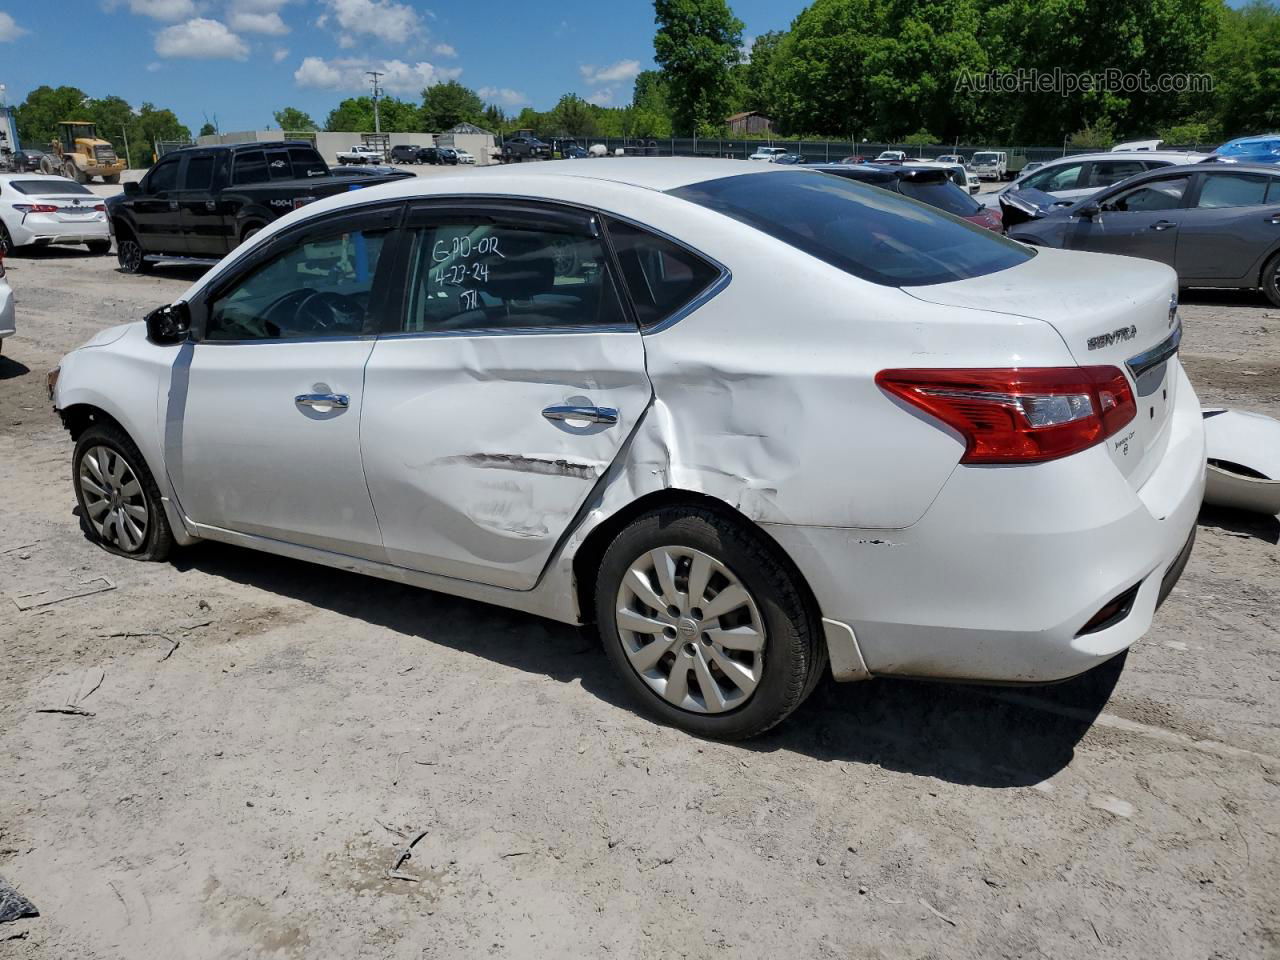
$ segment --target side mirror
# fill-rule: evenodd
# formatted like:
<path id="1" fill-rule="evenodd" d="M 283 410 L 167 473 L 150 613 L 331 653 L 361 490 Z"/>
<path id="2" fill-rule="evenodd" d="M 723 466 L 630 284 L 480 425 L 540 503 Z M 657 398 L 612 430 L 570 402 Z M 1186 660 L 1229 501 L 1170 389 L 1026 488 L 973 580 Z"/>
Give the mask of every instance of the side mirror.
<path id="1" fill-rule="evenodd" d="M 123 191 L 126 196 L 136 196 L 142 193 L 140 183 L 136 181 L 128 181 L 123 184 Z"/>
<path id="2" fill-rule="evenodd" d="M 150 312 L 145 318 L 148 340 L 158 345 L 169 345 L 181 343 L 186 340 L 190 331 L 190 310 L 185 302 L 180 301 L 173 304 L 160 307 Z"/>
<path id="3" fill-rule="evenodd" d="M 1091 202 L 1081 207 L 1077 212 L 1078 216 L 1085 219 L 1091 219 L 1100 213 L 1100 206 L 1095 202 Z"/>

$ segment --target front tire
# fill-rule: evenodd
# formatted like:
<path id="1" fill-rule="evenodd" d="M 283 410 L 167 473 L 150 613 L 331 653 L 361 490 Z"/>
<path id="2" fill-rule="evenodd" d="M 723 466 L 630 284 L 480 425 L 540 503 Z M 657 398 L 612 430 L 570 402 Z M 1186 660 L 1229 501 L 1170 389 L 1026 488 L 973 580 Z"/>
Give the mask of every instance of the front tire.
<path id="1" fill-rule="evenodd" d="M 140 243 L 134 235 L 128 233 L 117 236 L 117 258 L 119 267 L 122 272 L 129 274 L 144 274 L 150 272 L 152 264 L 145 260 L 145 252 Z"/>
<path id="2" fill-rule="evenodd" d="M 1262 276 L 1262 290 L 1270 302 L 1280 308 L 1280 251 L 1264 265 Z"/>
<path id="3" fill-rule="evenodd" d="M 167 558 L 173 543 L 171 531 L 161 503 L 161 496 L 153 477 L 136 446 L 129 437 L 112 424 L 97 424 L 88 428 L 78 439 L 73 456 L 73 481 L 84 527 L 90 539 L 109 552 L 138 560 L 159 561 Z"/>
<path id="4" fill-rule="evenodd" d="M 730 515 L 697 507 L 671 507 L 644 514 L 623 530 L 606 550 L 596 579 L 595 614 L 605 651 L 639 708 L 657 720 L 700 736 L 738 741 L 760 734 L 783 720 L 802 703 L 818 680 L 827 657 L 817 615 L 797 577 L 762 534 Z"/>

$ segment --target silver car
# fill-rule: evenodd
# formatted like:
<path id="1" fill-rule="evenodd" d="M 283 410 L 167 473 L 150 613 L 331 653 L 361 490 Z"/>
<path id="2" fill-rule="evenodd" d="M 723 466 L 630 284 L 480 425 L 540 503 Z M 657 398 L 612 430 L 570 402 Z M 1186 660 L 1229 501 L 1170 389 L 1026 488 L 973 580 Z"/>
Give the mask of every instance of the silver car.
<path id="1" fill-rule="evenodd" d="M 1045 195 L 1023 190 L 1020 212 L 1037 219 L 1008 226 L 1011 238 L 1037 245 L 1137 256 L 1163 262 L 1175 268 L 1181 286 L 1262 289 L 1271 302 L 1280 307 L 1280 168 L 1267 165 L 1204 165 L 1172 167 L 1145 172 L 1068 207 L 1055 207 Z M 1013 219 L 1010 196 L 1005 202 L 1006 225 Z"/>

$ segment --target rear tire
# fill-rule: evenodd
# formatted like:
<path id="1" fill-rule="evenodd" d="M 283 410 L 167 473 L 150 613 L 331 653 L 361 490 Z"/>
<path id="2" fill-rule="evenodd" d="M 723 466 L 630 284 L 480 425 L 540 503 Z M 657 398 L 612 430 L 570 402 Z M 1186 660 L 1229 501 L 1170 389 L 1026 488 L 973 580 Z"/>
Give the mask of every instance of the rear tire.
<path id="1" fill-rule="evenodd" d="M 125 433 L 113 425 L 100 423 L 89 427 L 78 439 L 73 456 L 73 482 L 84 528 L 90 539 L 109 552 L 136 560 L 159 561 L 166 559 L 173 545 L 172 533 L 162 506 L 160 493 L 152 475 L 135 444 Z"/>
<path id="2" fill-rule="evenodd" d="M 667 507 L 638 517 L 612 541 L 601 562 L 596 584 L 595 617 L 607 655 L 639 708 L 655 719 L 703 737 L 734 741 L 754 737 L 782 721 L 804 701 L 819 679 L 827 656 L 817 613 L 798 578 L 762 534 L 732 516 L 702 507 Z M 658 565 L 670 563 L 671 576 L 663 576 Z"/>
<path id="3" fill-rule="evenodd" d="M 1267 262 L 1263 269 L 1261 286 L 1264 293 L 1270 302 L 1275 306 L 1280 307 L 1280 251 Z"/>

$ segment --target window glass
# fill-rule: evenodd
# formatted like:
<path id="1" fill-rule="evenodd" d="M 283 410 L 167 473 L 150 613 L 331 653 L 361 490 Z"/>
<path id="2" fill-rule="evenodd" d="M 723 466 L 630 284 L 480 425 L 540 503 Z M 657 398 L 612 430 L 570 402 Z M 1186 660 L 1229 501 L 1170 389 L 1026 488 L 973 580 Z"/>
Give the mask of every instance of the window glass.
<path id="1" fill-rule="evenodd" d="M 1133 160 L 1123 161 L 1096 161 L 1092 163 L 1088 177 L 1086 186 L 1099 188 L 1113 185 L 1146 169 L 1142 162 Z"/>
<path id="2" fill-rule="evenodd" d="M 360 335 L 368 329 L 371 293 L 381 251 L 389 230 L 341 232 L 303 242 L 268 262 L 220 296 L 212 305 L 205 333 L 205 340 L 266 340 Z"/>
<path id="3" fill-rule="evenodd" d="M 289 148 L 289 156 L 291 161 L 292 173 L 295 178 L 305 178 L 328 175 L 328 169 L 326 163 L 314 149 L 302 147 Z"/>
<path id="4" fill-rule="evenodd" d="M 1271 204 L 1280 203 L 1280 177 L 1269 178 L 1270 183 L 1267 194 L 1266 203 Z"/>
<path id="5" fill-rule="evenodd" d="M 641 326 L 647 328 L 662 322 L 706 290 L 720 275 L 721 269 L 673 242 L 627 223 L 610 218 L 607 222 L 610 239 L 619 260 L 623 281 L 629 293 Z"/>
<path id="6" fill-rule="evenodd" d="M 1101 210 L 1117 212 L 1153 211 L 1174 209 L 1181 206 L 1182 198 L 1189 183 L 1189 175 L 1151 182 L 1122 193 L 1101 204 Z"/>
<path id="7" fill-rule="evenodd" d="M 1048 192 L 1066 190 L 1075 188 L 1083 166 L 1082 162 L 1055 166 L 1038 171 L 1021 184 L 1020 189 L 1028 188 Z"/>
<path id="8" fill-rule="evenodd" d="M 214 163 L 215 158 L 211 155 L 192 156 L 188 161 L 183 182 L 183 189 L 190 190 L 206 190 L 211 188 Z"/>
<path id="9" fill-rule="evenodd" d="M 733 176 L 679 188 L 670 193 L 745 223 L 853 275 L 882 285 L 903 286 L 933 284 L 985 275 L 1020 264 L 1035 255 L 1034 251 L 974 224 L 959 220 L 900 195 L 856 182 L 809 171 L 796 170 L 784 172 Z"/>
<path id="10" fill-rule="evenodd" d="M 79 184 L 64 178 L 55 179 L 25 180 L 10 180 L 8 185 L 18 192 L 27 195 L 51 194 L 66 195 L 93 195 L 92 191 Z"/>
<path id="11" fill-rule="evenodd" d="M 612 326 L 626 323 L 599 239 L 565 225 L 493 221 L 487 217 L 472 220 L 452 219 L 416 230 L 409 297 L 401 331 L 426 333 L 519 328 L 570 328 Z"/>
<path id="12" fill-rule="evenodd" d="M 270 179 L 275 180 L 287 180 L 293 178 L 292 164 L 287 150 L 280 149 L 267 151 L 265 157 Z"/>
<path id="13" fill-rule="evenodd" d="M 898 183 L 898 190 L 904 195 L 958 216 L 972 216 L 982 209 L 982 205 L 975 200 L 965 191 L 960 189 L 949 181 L 929 182 L 915 182 L 903 179 Z"/>
<path id="14" fill-rule="evenodd" d="M 175 157 L 163 160 L 155 166 L 147 176 L 147 193 L 152 194 L 158 194 L 176 189 L 180 158 Z"/>
<path id="15" fill-rule="evenodd" d="M 1197 206 L 1201 208 L 1216 208 L 1261 205 L 1265 203 L 1269 178 L 1255 175 L 1206 173 L 1203 182 Z"/>
<path id="16" fill-rule="evenodd" d="M 268 176 L 265 153 L 255 150 L 242 152 L 235 156 L 234 182 L 238 184 L 251 184 L 267 182 Z"/>

